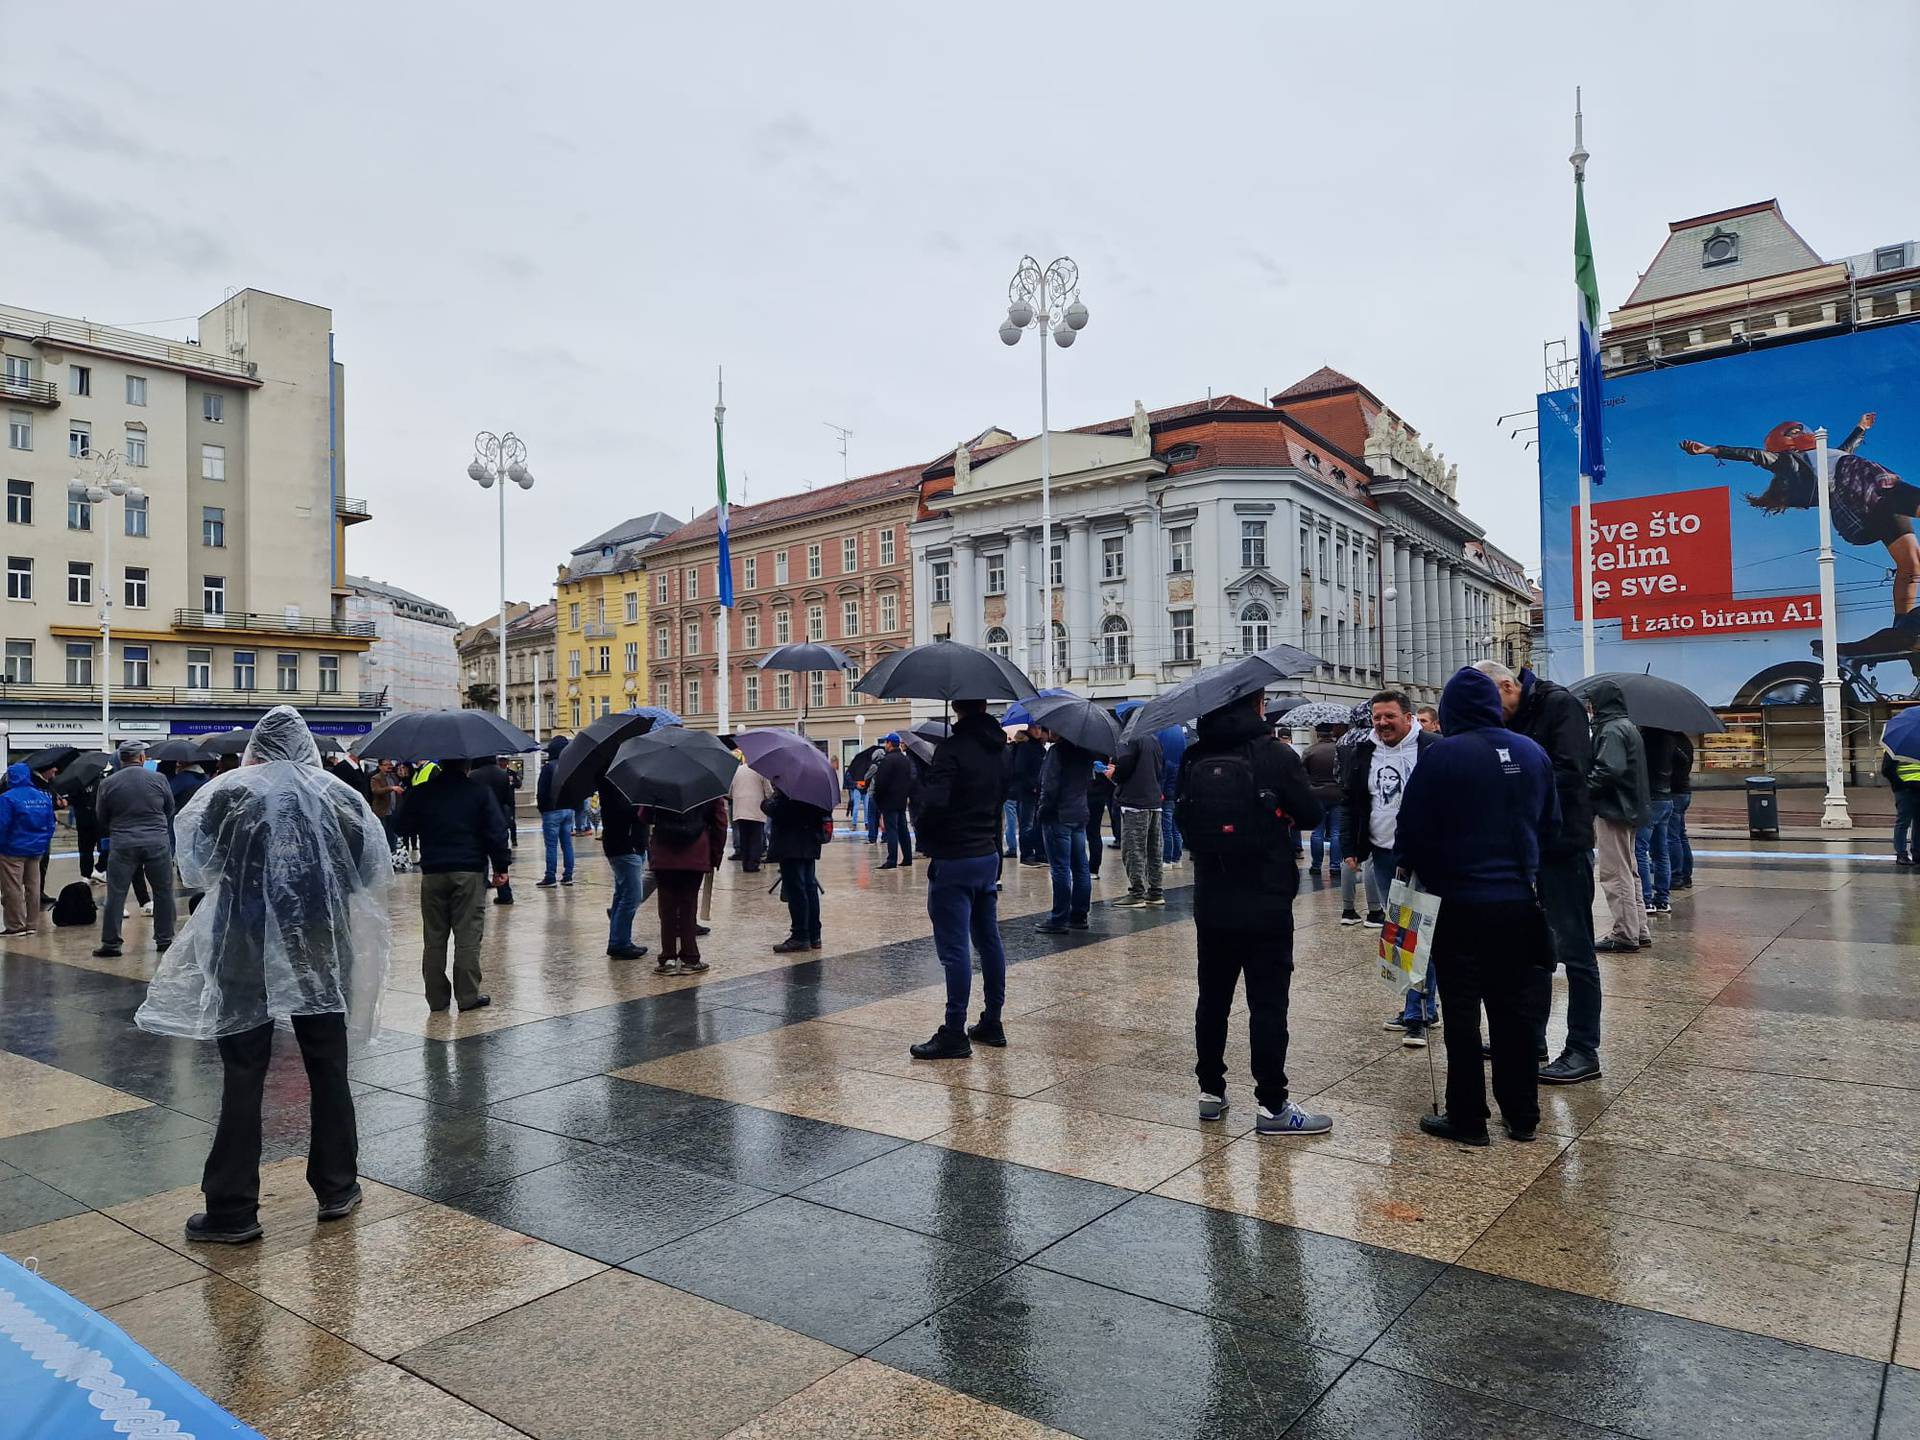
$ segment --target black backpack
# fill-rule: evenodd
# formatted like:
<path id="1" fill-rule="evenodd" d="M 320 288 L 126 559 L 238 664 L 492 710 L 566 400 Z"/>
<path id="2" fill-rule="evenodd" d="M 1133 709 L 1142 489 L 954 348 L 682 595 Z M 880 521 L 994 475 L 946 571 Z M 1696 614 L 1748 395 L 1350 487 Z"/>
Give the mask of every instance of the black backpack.
<path id="1" fill-rule="evenodd" d="M 1175 822 L 1187 847 L 1201 855 L 1246 855 L 1270 853 L 1285 842 L 1290 824 L 1275 793 L 1259 785 L 1253 742 L 1233 750 L 1189 756 L 1180 773 L 1175 802 Z"/>
<path id="2" fill-rule="evenodd" d="M 97 909 L 91 888 L 86 881 L 73 881 L 61 889 L 51 912 L 54 926 L 92 925 L 98 920 Z"/>
<path id="3" fill-rule="evenodd" d="M 652 830 L 655 837 L 668 846 L 680 847 L 692 844 L 706 834 L 708 826 L 706 805 L 681 812 L 654 810 Z"/>

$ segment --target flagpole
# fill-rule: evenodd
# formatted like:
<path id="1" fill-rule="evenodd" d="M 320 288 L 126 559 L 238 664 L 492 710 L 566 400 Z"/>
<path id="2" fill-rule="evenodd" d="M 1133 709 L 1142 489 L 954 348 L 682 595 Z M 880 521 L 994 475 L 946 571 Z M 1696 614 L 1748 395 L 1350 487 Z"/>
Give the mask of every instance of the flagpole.
<path id="1" fill-rule="evenodd" d="M 724 390 L 723 369 L 717 367 L 715 418 L 718 495 L 719 542 L 716 565 L 716 587 L 721 600 L 718 627 L 718 734 L 730 734 L 730 603 L 731 597 L 730 550 L 727 533 L 727 500 L 724 485 Z"/>
<path id="2" fill-rule="evenodd" d="M 1579 575 L 1582 623 L 1582 676 L 1589 677 L 1596 673 L 1596 622 L 1594 612 L 1592 536 L 1592 484 L 1585 439 L 1590 424 L 1597 426 L 1597 418 L 1581 415 L 1578 441 L 1580 464 L 1578 499 L 1580 540 Z M 1575 148 L 1570 158 L 1575 172 L 1577 216 L 1576 251 L 1576 273 L 1578 279 L 1580 243 L 1584 240 L 1584 171 L 1589 155 L 1583 144 L 1583 119 L 1580 88 L 1576 86 Z M 1584 405 L 1588 396 L 1598 394 L 1597 376 L 1591 386 L 1585 368 L 1598 360 L 1597 334 L 1590 348 L 1581 345 L 1576 405 Z M 1598 320 L 1588 314 L 1583 292 L 1581 320 L 1588 329 Z"/>

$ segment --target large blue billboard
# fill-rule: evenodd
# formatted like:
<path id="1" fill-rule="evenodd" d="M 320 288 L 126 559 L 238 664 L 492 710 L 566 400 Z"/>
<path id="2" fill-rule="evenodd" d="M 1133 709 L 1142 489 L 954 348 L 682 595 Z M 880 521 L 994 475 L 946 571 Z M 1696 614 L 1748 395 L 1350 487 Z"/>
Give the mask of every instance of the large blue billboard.
<path id="1" fill-rule="evenodd" d="M 1913 517 L 1920 506 L 1920 323 L 1904 324 L 1648 371 L 1605 381 L 1606 482 L 1593 492 L 1596 664 L 1601 671 L 1652 671 L 1691 687 L 1712 705 L 1729 706 L 1817 701 L 1820 669 L 1817 487 L 1813 431 L 1828 429 L 1840 668 L 1855 698 L 1902 697 L 1920 691 L 1920 542 Z M 1539 397 L 1542 580 L 1548 674 L 1564 682 L 1580 675 L 1577 436 L 1570 390 Z"/>

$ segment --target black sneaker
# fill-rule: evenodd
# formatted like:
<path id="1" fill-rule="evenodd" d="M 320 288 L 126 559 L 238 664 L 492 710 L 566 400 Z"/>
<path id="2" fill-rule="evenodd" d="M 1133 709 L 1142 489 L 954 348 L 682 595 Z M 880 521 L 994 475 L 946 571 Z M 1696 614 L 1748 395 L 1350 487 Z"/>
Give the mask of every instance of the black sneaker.
<path id="1" fill-rule="evenodd" d="M 1552 1085 L 1571 1085 L 1599 1078 L 1602 1072 L 1597 1059 L 1568 1049 L 1556 1060 L 1539 1068 L 1538 1077 L 1540 1083 Z"/>
<path id="2" fill-rule="evenodd" d="M 492 1003 L 489 995 L 483 994 L 470 1004 L 463 1004 L 458 1006 L 459 1011 L 463 1013 L 487 1007 Z"/>
<path id="3" fill-rule="evenodd" d="M 363 1201 L 363 1192 L 359 1185 L 355 1184 L 345 1197 L 319 1206 L 316 1218 L 323 1222 L 332 1221 L 344 1218 L 360 1207 Z"/>
<path id="4" fill-rule="evenodd" d="M 683 973 L 703 973 L 711 969 L 710 964 L 699 957 L 683 957 L 680 963 Z"/>
<path id="5" fill-rule="evenodd" d="M 535 888 L 544 889 L 556 888 L 557 882 L 553 877 L 548 876 L 538 881 Z"/>
<path id="6" fill-rule="evenodd" d="M 238 1228 L 223 1228 L 212 1225 L 205 1213 L 196 1213 L 187 1220 L 184 1227 L 187 1240 L 200 1243 L 235 1245 L 245 1244 L 260 1240 L 264 1233 L 257 1220 Z"/>
<path id="7" fill-rule="evenodd" d="M 943 1024 L 928 1041 L 910 1046 L 910 1054 L 914 1059 L 929 1060 L 967 1058 L 972 1055 L 972 1047 L 965 1033 L 948 1029 Z"/>
<path id="8" fill-rule="evenodd" d="M 575 883 L 573 875 L 565 875 L 560 882 L 562 886 L 571 886 Z"/>
<path id="9" fill-rule="evenodd" d="M 711 927 L 699 924 L 694 925 L 694 933 L 696 936 L 703 937 L 711 934 Z"/>
<path id="10" fill-rule="evenodd" d="M 1636 953 L 1640 947 L 1637 942 L 1613 937 L 1605 937 L 1596 942 L 1594 946 L 1596 953 Z"/>
<path id="11" fill-rule="evenodd" d="M 786 954 L 807 951 L 810 947 L 810 942 L 790 936 L 771 947 L 773 952 L 779 954 Z"/>
<path id="12" fill-rule="evenodd" d="M 1505 1128 L 1508 1138 L 1514 1141 L 1522 1143 L 1529 1143 L 1535 1141 L 1537 1134 L 1537 1126 L 1518 1126 L 1508 1123 Z"/>
<path id="13" fill-rule="evenodd" d="M 1354 909 L 1348 908 L 1343 910 L 1339 923 L 1343 926 L 1354 926 L 1362 923 L 1362 916 Z"/>
<path id="14" fill-rule="evenodd" d="M 1034 928 L 1038 934 L 1056 935 L 1069 933 L 1069 926 L 1064 923 L 1049 920 L 1039 924 Z"/>
<path id="15" fill-rule="evenodd" d="M 1068 923 L 1069 929 L 1085 931 L 1090 928 L 1089 920 L 1085 917 L 1069 919 Z"/>
<path id="16" fill-rule="evenodd" d="M 991 1019 L 983 1012 L 979 1021 L 975 1024 L 968 1027 L 966 1033 L 969 1039 L 978 1043 L 998 1048 L 1005 1048 L 1007 1041 L 1001 1021 L 996 1018 Z"/>
<path id="17" fill-rule="evenodd" d="M 609 958 L 621 960 L 630 960 L 642 958 L 649 953 L 649 947 L 643 944 L 633 944 L 629 945 L 610 947 L 606 952 Z"/>
<path id="18" fill-rule="evenodd" d="M 1428 1044 L 1427 1027 L 1423 1022 L 1411 1021 L 1404 1026 L 1401 1042 L 1405 1048 L 1425 1048 Z"/>
<path id="19" fill-rule="evenodd" d="M 1469 1130 L 1455 1125 L 1448 1116 L 1424 1115 L 1419 1118 L 1419 1129 L 1428 1135 L 1462 1145 L 1477 1147 L 1484 1147 L 1490 1145 L 1490 1137 L 1484 1125 L 1476 1130 Z"/>
<path id="20" fill-rule="evenodd" d="M 1382 928 L 1385 920 L 1384 911 L 1375 909 L 1367 912 L 1364 922 L 1369 928 Z"/>
<path id="21" fill-rule="evenodd" d="M 113 945 L 103 944 L 93 949 L 92 954 L 94 958 L 120 958 L 123 954 L 121 945 Z"/>

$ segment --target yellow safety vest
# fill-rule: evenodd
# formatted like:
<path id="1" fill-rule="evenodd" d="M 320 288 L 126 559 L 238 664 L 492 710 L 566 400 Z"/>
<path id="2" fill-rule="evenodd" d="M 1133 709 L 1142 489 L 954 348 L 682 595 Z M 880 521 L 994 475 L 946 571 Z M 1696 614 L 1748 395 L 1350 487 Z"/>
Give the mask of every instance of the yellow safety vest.
<path id="1" fill-rule="evenodd" d="M 412 781 L 413 786 L 417 786 L 427 783 L 437 771 L 438 767 L 434 762 L 425 762 L 416 768 Z"/>
<path id="2" fill-rule="evenodd" d="M 1896 758 L 1896 773 L 1900 781 L 1904 783 L 1920 784 L 1920 761 Z"/>

